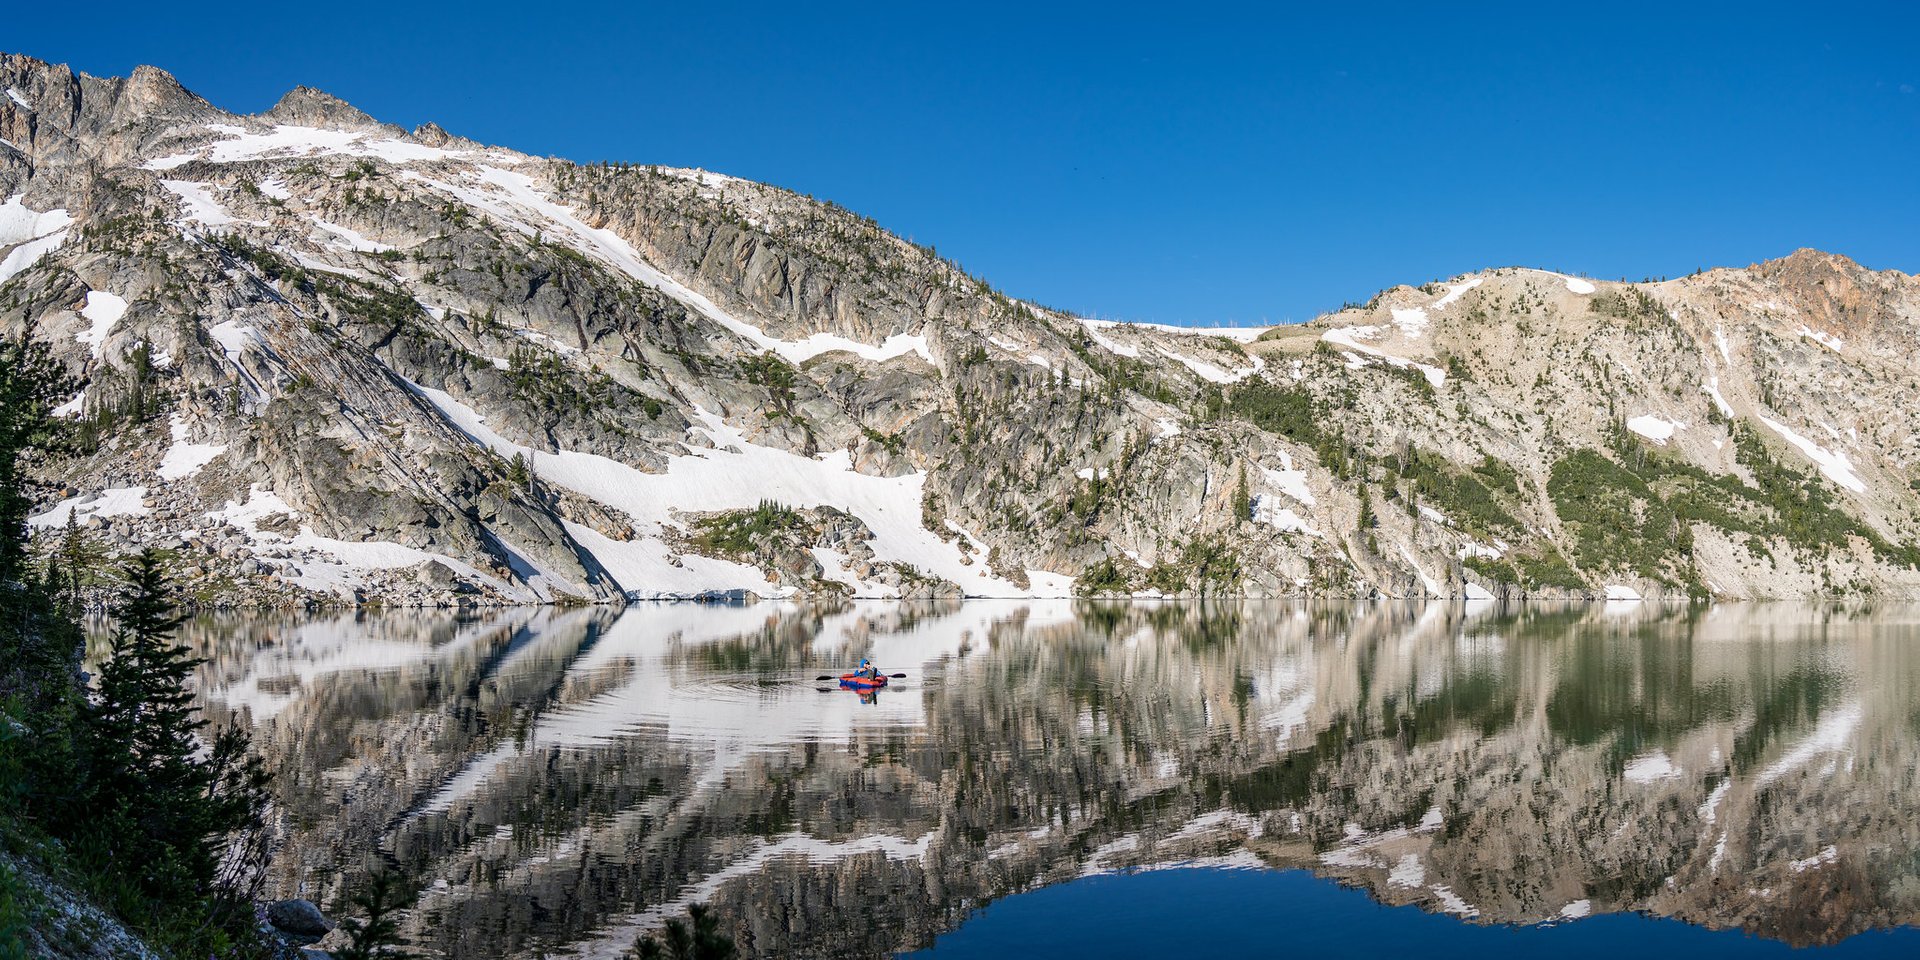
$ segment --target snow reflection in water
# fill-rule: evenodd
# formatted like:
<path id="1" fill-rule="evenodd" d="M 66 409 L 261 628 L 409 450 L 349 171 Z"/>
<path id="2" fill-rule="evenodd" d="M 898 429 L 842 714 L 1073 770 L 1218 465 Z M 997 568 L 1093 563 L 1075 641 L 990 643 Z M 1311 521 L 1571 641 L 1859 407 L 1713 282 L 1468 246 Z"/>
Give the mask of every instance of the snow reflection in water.
<path id="1" fill-rule="evenodd" d="M 694 902 L 711 900 L 752 955 L 874 956 L 926 944 L 990 900 L 1074 877 L 1179 864 L 1303 868 L 1363 885 L 1375 898 L 1481 923 L 1541 923 L 1632 909 L 1807 945 L 1920 915 L 1920 698 L 1920 615 L 1908 609 L 1853 611 L 1762 605 L 1691 610 L 1620 604 L 1501 610 L 1489 605 L 1093 605 L 968 601 L 940 606 L 857 604 L 831 611 L 764 605 L 212 618 L 192 624 L 210 710 L 255 725 L 258 744 L 280 772 L 288 841 L 276 864 L 276 888 L 330 902 L 378 861 L 395 862 L 424 888 L 410 922 L 421 947 L 449 956 L 618 955 L 637 934 Z M 812 680 L 865 658 L 910 677 L 868 699 Z"/>

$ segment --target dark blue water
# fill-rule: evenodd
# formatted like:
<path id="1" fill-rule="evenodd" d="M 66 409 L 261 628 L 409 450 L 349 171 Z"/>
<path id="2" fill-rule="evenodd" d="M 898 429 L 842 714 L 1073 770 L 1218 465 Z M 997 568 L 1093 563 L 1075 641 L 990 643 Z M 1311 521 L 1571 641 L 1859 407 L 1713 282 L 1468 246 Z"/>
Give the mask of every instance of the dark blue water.
<path id="1" fill-rule="evenodd" d="M 1431 960 L 1536 957 L 1567 960 L 1669 957 L 1710 958 L 1803 958 L 1817 960 L 1920 956 L 1920 928 L 1865 932 L 1832 946 L 1799 948 L 1735 931 L 1713 931 L 1679 921 L 1632 914 L 1613 914 L 1542 926 L 1480 925 L 1410 907 L 1383 907 L 1361 891 L 1299 871 L 1174 869 L 1086 878 L 1017 895 L 988 906 L 956 930 L 938 938 L 933 948 L 900 956 L 944 960 L 1024 957 L 1144 958 L 1298 956 L 1318 959 L 1402 956 Z"/>

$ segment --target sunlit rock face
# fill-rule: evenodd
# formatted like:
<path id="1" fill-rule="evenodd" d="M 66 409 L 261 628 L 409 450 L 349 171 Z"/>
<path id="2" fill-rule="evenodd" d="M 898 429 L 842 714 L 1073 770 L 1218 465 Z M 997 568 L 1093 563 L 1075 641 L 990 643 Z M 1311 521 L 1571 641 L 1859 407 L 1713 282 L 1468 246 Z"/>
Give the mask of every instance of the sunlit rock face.
<path id="1" fill-rule="evenodd" d="M 422 947 L 450 957 L 533 956 L 545 949 L 611 957 L 691 902 L 711 903 L 749 955 L 874 956 L 925 944 L 995 898 L 1092 873 L 1183 864 L 1253 869 L 1302 868 L 1474 924 L 1534 924 L 1632 910 L 1809 945 L 1916 920 L 1920 907 L 1916 716 L 1920 716 L 1920 611 L 1902 607 L 1576 605 L 1504 609 L 1443 604 L 1149 606 L 973 601 L 959 603 L 717 607 L 666 605 L 458 616 L 396 612 L 327 618 L 209 617 L 191 624 L 207 704 L 226 721 L 248 723 L 279 774 L 283 838 L 273 887 L 330 904 L 378 864 L 394 864 L 419 885 L 408 929 Z M 909 676 L 871 698 L 815 681 L 864 657 Z"/>
<path id="2" fill-rule="evenodd" d="M 79 425 L 71 454 L 34 465 L 34 524 L 44 548 L 73 530 L 92 553 L 162 546 L 203 605 L 449 605 L 704 597 L 941 599 L 996 597 L 1912 598 L 1920 594 L 1920 450 L 1910 412 L 1919 396 L 1920 279 L 1815 251 L 1668 280 L 1616 284 L 1511 266 L 1382 291 L 1307 323 L 1260 331 L 1101 322 L 1024 302 L 854 212 L 786 190 L 713 173 L 637 164 L 585 165 L 472 142 L 429 124 L 409 133 L 306 87 L 259 115 L 228 114 L 153 67 L 104 79 L 18 55 L 0 54 L 0 332 L 45 341 L 77 386 L 55 411 Z"/>

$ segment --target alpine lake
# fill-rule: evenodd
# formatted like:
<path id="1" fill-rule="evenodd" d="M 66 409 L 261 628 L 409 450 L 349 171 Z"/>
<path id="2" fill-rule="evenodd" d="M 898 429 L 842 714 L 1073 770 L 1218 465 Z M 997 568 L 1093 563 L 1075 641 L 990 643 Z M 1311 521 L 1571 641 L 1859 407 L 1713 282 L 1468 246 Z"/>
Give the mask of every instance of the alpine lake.
<path id="1" fill-rule="evenodd" d="M 207 615 L 187 622 L 181 636 L 203 658 L 197 691 L 215 724 L 244 723 L 276 774 L 278 844 L 268 894 L 312 899 L 334 916 L 374 870 L 398 871 L 414 894 L 405 928 L 420 953 L 453 958 L 623 956 L 641 934 L 706 903 L 746 957 L 1261 956 L 1920 957 L 1920 606 L 1771 604 L 1151 603 L 967 601 L 938 604 L 855 602 L 825 609 L 783 604 Z M 902 678 L 871 694 L 824 681 L 865 659 Z"/>

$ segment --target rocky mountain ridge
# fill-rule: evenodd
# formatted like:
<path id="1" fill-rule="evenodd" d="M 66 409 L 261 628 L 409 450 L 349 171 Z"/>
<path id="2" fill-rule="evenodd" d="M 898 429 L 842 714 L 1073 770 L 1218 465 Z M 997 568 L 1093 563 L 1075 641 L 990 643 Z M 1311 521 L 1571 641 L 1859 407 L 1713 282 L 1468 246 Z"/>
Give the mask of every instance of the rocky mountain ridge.
<path id="1" fill-rule="evenodd" d="M 489 603 L 720 596 L 1390 595 L 1399 597 L 1912 595 L 1920 587 L 1919 396 L 1920 280 L 1818 252 L 1661 282 L 1609 283 L 1514 267 L 1399 288 L 1295 328 L 1213 331 L 1091 321 L 1016 300 L 853 212 L 778 188 L 701 171 L 546 160 L 465 140 L 429 124 L 409 133 L 304 87 L 259 116 L 224 113 L 152 67 L 105 79 L 11 54 L 0 59 L 0 324 L 47 341 L 84 389 L 57 412 L 74 422 L 72 454 L 40 465 L 42 546 L 96 559 L 143 543 L 171 548 L 201 602 Z"/>

